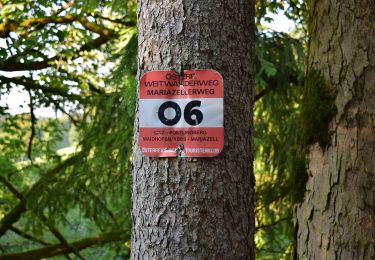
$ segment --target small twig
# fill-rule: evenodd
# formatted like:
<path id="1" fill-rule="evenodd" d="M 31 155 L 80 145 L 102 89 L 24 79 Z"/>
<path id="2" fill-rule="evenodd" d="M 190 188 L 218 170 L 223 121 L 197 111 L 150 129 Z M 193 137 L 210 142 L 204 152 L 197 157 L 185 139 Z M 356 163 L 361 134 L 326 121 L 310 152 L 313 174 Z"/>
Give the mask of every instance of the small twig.
<path id="1" fill-rule="evenodd" d="M 67 74 L 72 79 L 78 83 L 84 83 L 88 85 L 90 90 L 97 93 L 98 94 L 105 94 L 105 91 L 102 89 L 96 84 L 89 79 L 89 78 L 82 75 L 75 74 L 74 72 L 69 72 L 68 70 L 61 68 L 59 68 L 60 71 Z"/>
<path id="2" fill-rule="evenodd" d="M 292 217 L 287 216 L 289 217 L 282 218 L 272 223 L 264 225 L 257 226 L 256 229 L 257 230 L 261 229 L 265 229 L 279 224 L 282 222 L 287 220 L 291 218 Z"/>
<path id="3" fill-rule="evenodd" d="M 130 27 L 136 26 L 135 25 L 134 21 L 125 21 L 125 17 L 120 18 L 116 19 L 114 19 L 107 17 L 101 16 L 97 14 L 92 14 L 93 17 L 98 19 L 102 19 L 110 22 L 119 24 Z"/>
<path id="4" fill-rule="evenodd" d="M 0 256 L 0 259 L 26 259 L 30 260 L 35 259 L 35 260 L 39 259 L 43 259 L 63 254 L 67 254 L 72 252 L 70 248 L 68 248 L 63 244 L 58 244 L 47 246 L 43 248 L 35 249 L 25 252 L 20 253 L 6 254 Z M 131 237 L 125 233 L 126 231 L 121 230 L 116 232 L 107 233 L 83 239 L 79 241 L 72 242 L 72 245 L 81 250 L 99 244 L 101 244 L 128 239 Z"/>
<path id="5" fill-rule="evenodd" d="M 99 204 L 112 220 L 115 225 L 119 227 L 119 225 L 113 212 L 108 209 L 108 208 L 105 204 L 105 203 L 101 201 L 99 196 L 95 195 L 92 191 L 89 191 L 86 187 L 82 185 L 81 187 L 85 193 L 89 196 L 93 197 L 95 203 Z"/>
<path id="6" fill-rule="evenodd" d="M 73 125 L 77 127 L 79 123 L 78 122 L 74 117 L 61 106 L 60 106 L 59 102 L 50 97 L 47 98 L 54 104 L 56 108 L 62 112 L 63 114 L 67 115 L 73 124 Z"/>
<path id="7" fill-rule="evenodd" d="M 64 97 L 72 101 L 77 101 L 81 103 L 84 103 L 85 101 L 80 95 L 76 94 L 69 94 L 67 89 L 61 87 L 61 88 L 57 87 L 41 85 L 37 83 L 31 78 L 22 76 L 23 77 L 7 77 L 0 75 L 0 82 L 5 84 L 6 83 L 13 83 L 15 84 L 24 86 L 26 90 L 32 90 L 36 91 L 40 90 L 45 94 L 50 94 L 59 96 Z"/>
<path id="8" fill-rule="evenodd" d="M 272 88 L 266 88 L 262 90 L 260 92 L 254 96 L 254 102 L 253 100 L 254 104 L 256 102 L 268 93 L 271 89 Z"/>
<path id="9" fill-rule="evenodd" d="M 39 244 L 47 246 L 47 245 L 51 245 L 51 244 L 44 241 L 38 238 L 34 237 L 19 229 L 13 226 L 9 229 L 18 235 L 22 237 L 31 241 L 39 243 Z"/>
<path id="10" fill-rule="evenodd" d="M 47 227 L 54 236 L 64 245 L 68 248 L 79 258 L 84 260 L 85 258 L 80 254 L 78 249 L 70 244 L 69 243 L 56 227 L 53 226 L 48 219 L 44 214 L 39 212 L 41 214 L 37 214 L 41 220 L 45 223 Z M 68 257 L 67 254 L 66 256 Z"/>
<path id="11" fill-rule="evenodd" d="M 7 40 L 6 41 L 7 49 L 12 56 L 13 58 L 14 54 L 11 47 L 12 47 L 12 45 L 9 41 L 11 40 L 8 40 L 12 38 L 10 37 L 5 39 Z"/>
<path id="12" fill-rule="evenodd" d="M 36 118 L 34 111 L 34 105 L 33 98 L 32 94 L 30 90 L 27 90 L 29 95 L 30 102 L 29 106 L 30 106 L 31 126 L 31 133 L 29 141 L 27 154 L 29 159 L 31 163 L 33 163 L 32 156 L 32 143 L 35 136 L 35 132 Z"/>
<path id="13" fill-rule="evenodd" d="M 55 178 L 58 173 L 64 169 L 74 164 L 77 159 L 80 156 L 81 152 L 74 155 L 52 168 L 46 173 L 34 184 L 32 186 L 26 194 L 25 192 L 25 200 L 21 200 L 17 205 L 4 216 L 0 222 L 0 237 L 3 236 L 10 227 L 19 220 L 23 213 L 25 213 L 28 209 L 26 206 L 26 199 L 32 194 L 36 192 L 40 189 L 41 185 L 45 185 L 45 181 L 51 180 L 51 179 Z"/>
<path id="14" fill-rule="evenodd" d="M 0 176 L 0 182 L 2 182 L 16 197 L 22 201 L 25 199 L 23 195 L 12 185 L 13 184 L 9 182 L 6 178 L 1 175 Z"/>
<path id="15" fill-rule="evenodd" d="M 6 175 L 9 180 L 10 180 L 13 175 L 18 173 L 22 172 L 22 171 L 32 167 L 40 168 L 40 166 L 36 164 L 28 164 L 30 165 L 26 165 L 26 166 L 21 168 L 14 171 L 13 171 L 3 174 Z"/>
<path id="16" fill-rule="evenodd" d="M 262 251 L 275 254 L 286 254 L 286 251 L 281 251 L 269 249 L 265 249 L 261 248 L 256 250 L 261 251 Z M 288 254 L 286 255 L 291 255 L 289 254 Z"/>
<path id="17" fill-rule="evenodd" d="M 54 13 L 53 14 L 52 16 L 56 16 L 60 14 L 62 12 L 66 10 L 71 7 L 74 3 L 74 0 L 69 2 L 68 2 L 59 9 Z"/>

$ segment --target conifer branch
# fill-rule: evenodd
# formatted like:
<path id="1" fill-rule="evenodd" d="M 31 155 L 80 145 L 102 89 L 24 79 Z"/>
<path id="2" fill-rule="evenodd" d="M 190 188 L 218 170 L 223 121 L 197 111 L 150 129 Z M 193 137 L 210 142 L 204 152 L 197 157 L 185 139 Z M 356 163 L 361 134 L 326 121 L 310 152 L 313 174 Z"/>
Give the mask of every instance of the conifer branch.
<path id="1" fill-rule="evenodd" d="M 68 24 L 74 22 L 80 23 L 83 27 L 89 31 L 96 33 L 100 35 L 107 35 L 111 34 L 111 30 L 102 26 L 100 26 L 95 23 L 89 21 L 86 17 L 68 14 L 64 16 L 52 16 L 48 17 L 32 18 L 18 22 L 13 20 L 7 20 L 0 24 L 0 37 L 3 38 L 9 37 L 9 34 L 20 29 L 28 30 L 34 28 L 41 29 L 49 24 Z"/>
<path id="2" fill-rule="evenodd" d="M 78 75 L 61 68 L 59 68 L 59 71 L 65 73 L 69 76 L 69 78 L 79 83 L 87 84 L 89 88 L 89 90 L 98 94 L 105 94 L 105 91 L 102 89 L 100 87 L 87 77 L 81 76 L 83 75 Z"/>
<path id="3" fill-rule="evenodd" d="M 0 70 L 5 71 L 41 70 L 52 66 L 54 62 L 61 61 L 59 60 L 65 61 L 69 58 L 73 60 L 81 56 L 81 52 L 92 50 L 98 48 L 103 44 L 107 42 L 116 35 L 116 32 L 113 30 L 89 21 L 86 17 L 68 14 L 64 16 L 33 18 L 19 22 L 7 20 L 0 24 L 0 38 L 7 38 L 11 32 L 21 29 L 27 30 L 22 34 L 27 34 L 27 31 L 33 28 L 41 29 L 48 24 L 68 24 L 74 22 L 78 22 L 87 30 L 99 35 L 99 37 L 95 38 L 81 46 L 79 49 L 73 51 L 73 57 L 68 57 L 67 55 L 61 54 L 49 58 L 45 58 L 41 61 L 20 62 L 18 59 L 23 55 L 21 54 L 17 54 L 1 62 L 0 63 Z M 124 22 L 120 24 L 130 27 L 136 26 L 136 23 L 132 21 Z M 102 17 L 100 18 L 108 20 L 109 18 Z"/>
<path id="4" fill-rule="evenodd" d="M 21 253 L 9 254 L 0 256 L 0 260 L 16 259 L 23 260 L 23 259 L 28 260 L 35 260 L 59 255 L 64 254 L 72 253 L 72 249 L 61 243 L 54 245 Z M 117 232 L 112 232 L 100 235 L 99 235 L 84 239 L 71 243 L 72 246 L 78 250 L 82 250 L 89 247 L 99 244 L 103 244 L 121 240 L 125 240 L 130 239 L 130 235 L 123 231 L 119 231 Z"/>
<path id="5" fill-rule="evenodd" d="M 44 185 L 45 181 L 55 177 L 57 174 L 74 163 L 80 155 L 79 153 L 67 159 L 53 168 L 48 171 L 38 182 L 33 185 L 24 197 L 25 199 L 21 200 L 18 205 L 14 207 L 11 211 L 4 216 L 0 223 L 0 237 L 4 235 L 6 231 L 10 229 L 14 223 L 16 223 L 22 215 L 27 209 L 26 205 L 27 199 L 30 195 L 40 189 L 40 186 Z"/>
<path id="6" fill-rule="evenodd" d="M 92 197 L 95 202 L 95 203 L 99 204 L 102 208 L 108 215 L 112 220 L 115 225 L 118 226 L 120 226 L 119 225 L 114 213 L 112 212 L 100 198 L 100 197 L 95 194 L 82 185 L 82 188 L 85 193 L 89 196 Z"/>
<path id="7" fill-rule="evenodd" d="M 40 244 L 46 246 L 50 245 L 50 243 L 48 243 L 38 238 L 32 236 L 26 233 L 26 232 L 19 229 L 13 226 L 11 226 L 10 229 L 12 231 L 18 235 L 26 239 Z"/>
<path id="8" fill-rule="evenodd" d="M 4 216 L 0 223 L 0 237 L 4 235 L 11 227 L 15 222 L 17 222 L 23 213 L 26 212 L 26 204 L 25 200 L 22 200 L 22 201 L 8 213 Z"/>
<path id="9" fill-rule="evenodd" d="M 39 217 L 47 227 L 50 231 L 61 243 L 63 245 L 66 247 L 80 259 L 84 259 L 84 257 L 80 254 L 78 249 L 73 245 L 70 244 L 56 227 L 53 225 L 52 224 L 43 213 L 37 212 Z"/>
<path id="10" fill-rule="evenodd" d="M 51 103 L 53 103 L 56 108 L 57 109 L 59 110 L 68 117 L 74 126 L 77 127 L 79 124 L 77 120 L 68 112 L 60 105 L 58 101 L 55 100 L 51 97 L 47 97 Z"/>
<path id="11" fill-rule="evenodd" d="M 27 90 L 40 90 L 44 93 L 48 93 L 54 95 L 56 95 L 67 98 L 71 101 L 77 101 L 81 103 L 84 103 L 84 99 L 79 95 L 73 94 L 68 94 L 68 89 L 60 88 L 61 87 L 47 86 L 41 85 L 35 82 L 33 79 L 24 77 L 11 77 L 11 78 L 0 75 L 0 82 L 3 83 L 13 83 L 15 84 L 24 86 Z"/>
<path id="12" fill-rule="evenodd" d="M 11 182 L 9 182 L 6 178 L 1 175 L 0 176 L 0 182 L 2 182 L 16 197 L 22 201 L 23 199 L 24 201 L 24 196 L 13 186 Z"/>
<path id="13" fill-rule="evenodd" d="M 69 59 L 73 60 L 78 58 L 82 56 L 82 52 L 92 50 L 98 48 L 103 44 L 109 41 L 115 34 L 109 35 L 100 36 L 90 41 L 83 45 L 78 49 L 73 51 L 74 54 L 71 56 L 64 55 L 62 54 L 54 56 L 50 58 L 47 58 L 41 61 L 20 62 L 13 56 L 1 62 L 0 63 L 0 71 L 23 71 L 27 70 L 31 71 L 44 69 L 53 66 L 55 62 L 67 61 Z"/>
<path id="14" fill-rule="evenodd" d="M 5 71 L 14 71 L 35 70 L 39 70 L 47 68 L 53 66 L 53 62 L 63 61 L 67 61 L 69 58 L 73 60 L 77 58 L 82 56 L 82 51 L 89 51 L 97 48 L 101 45 L 109 41 L 110 37 L 105 36 L 101 36 L 87 43 L 82 46 L 77 50 L 73 50 L 74 55 L 70 57 L 62 55 L 57 55 L 53 57 L 45 59 L 41 61 L 34 61 L 23 63 L 24 62 L 15 61 L 14 57 L 10 57 L 10 58 L 0 63 L 0 70 Z"/>

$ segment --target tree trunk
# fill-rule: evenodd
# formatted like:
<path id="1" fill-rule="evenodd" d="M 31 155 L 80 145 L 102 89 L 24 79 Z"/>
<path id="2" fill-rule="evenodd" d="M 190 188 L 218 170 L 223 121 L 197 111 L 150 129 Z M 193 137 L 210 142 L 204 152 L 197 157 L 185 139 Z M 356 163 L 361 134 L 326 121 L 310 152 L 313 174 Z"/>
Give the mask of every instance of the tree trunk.
<path id="1" fill-rule="evenodd" d="M 253 203 L 252 140 L 252 86 L 254 47 L 254 1 L 212 0 L 176 1 L 168 0 L 160 1 L 138 1 L 139 54 L 139 77 L 148 71 L 159 70 L 214 69 L 222 74 L 224 81 L 224 110 L 225 142 L 223 151 L 219 156 L 212 158 L 150 158 L 142 156 L 138 146 L 138 120 L 136 119 L 133 160 L 133 202 L 132 259 L 254 259 L 253 233 L 254 229 Z"/>
<path id="2" fill-rule="evenodd" d="M 311 11 L 310 44 L 308 62 L 309 69 L 313 68 L 321 72 L 327 82 L 336 88 L 338 92 L 335 104 L 338 112 L 329 127 L 332 133 L 330 144 L 326 147 L 321 147 L 317 144 L 310 147 L 307 188 L 303 203 L 297 207 L 297 254 L 299 259 L 375 259 L 375 26 L 375 2 L 371 0 L 357 0 L 353 1 L 345 0 L 313 0 L 311 4 Z"/>

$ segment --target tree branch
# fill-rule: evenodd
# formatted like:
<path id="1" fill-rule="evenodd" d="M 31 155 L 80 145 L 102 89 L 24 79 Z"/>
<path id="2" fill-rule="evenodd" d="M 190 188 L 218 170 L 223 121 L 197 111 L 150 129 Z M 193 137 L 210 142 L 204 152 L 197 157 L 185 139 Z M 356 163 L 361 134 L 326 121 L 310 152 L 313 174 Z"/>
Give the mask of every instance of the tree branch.
<path id="1" fill-rule="evenodd" d="M 19 59 L 26 56 L 27 55 L 36 54 L 40 55 L 38 56 L 44 59 L 47 59 L 47 56 L 43 53 L 40 51 L 36 49 L 27 49 L 23 51 L 21 51 L 15 54 L 11 53 L 12 56 L 7 59 L 6 61 L 8 64 L 13 63 L 14 63 L 18 62 L 18 58 Z M 11 49 L 9 46 L 11 46 L 11 44 L 8 45 L 9 52 Z"/>
<path id="2" fill-rule="evenodd" d="M 29 106 L 30 106 L 31 127 L 31 134 L 29 140 L 28 146 L 27 155 L 31 163 L 32 164 L 33 164 L 32 155 L 32 143 L 35 136 L 35 131 L 36 117 L 34 111 L 34 102 L 32 94 L 29 88 L 28 91 L 30 102 Z"/>
<path id="3" fill-rule="evenodd" d="M 253 100 L 254 104 L 256 102 L 268 93 L 272 88 L 266 88 L 262 90 L 260 92 L 254 96 L 254 102 Z"/>
<path id="4" fill-rule="evenodd" d="M 269 224 L 260 225 L 256 227 L 256 231 L 260 229 L 264 229 L 280 224 L 280 223 L 289 219 L 291 219 L 291 217 L 289 216 L 282 218 L 276 221 Z"/>
<path id="5" fill-rule="evenodd" d="M 113 212 L 107 207 L 105 203 L 101 201 L 100 197 L 95 194 L 87 189 L 86 187 L 82 185 L 81 187 L 83 190 L 87 195 L 92 197 L 96 204 L 99 204 L 102 208 L 108 215 L 112 220 L 115 225 L 118 226 L 120 226 L 119 225 Z"/>
<path id="6" fill-rule="evenodd" d="M 83 259 L 85 258 L 80 254 L 78 249 L 74 246 L 70 244 L 69 243 L 56 227 L 51 224 L 51 223 L 43 213 L 39 212 L 37 212 L 40 219 L 45 223 L 47 227 L 50 231 L 61 243 L 64 246 L 69 250 L 75 254 L 78 258 Z"/>
<path id="7" fill-rule="evenodd" d="M 0 176 L 0 182 L 2 182 L 16 197 L 22 201 L 23 199 L 24 201 L 24 196 L 13 186 L 11 182 L 9 182 L 6 178 L 1 175 Z"/>
<path id="8" fill-rule="evenodd" d="M 48 24 L 68 24 L 73 22 L 77 22 L 81 24 L 84 28 L 92 32 L 102 35 L 107 35 L 107 36 L 111 34 L 111 30 L 107 28 L 100 26 L 95 23 L 90 22 L 87 18 L 83 16 L 78 16 L 69 14 L 64 16 L 52 16 L 48 17 L 32 18 L 19 22 L 12 20 L 7 20 L 0 24 L 0 37 L 5 38 L 9 37 L 10 32 L 13 32 L 21 28 L 22 29 L 26 30 L 30 29 L 34 27 L 38 27 L 38 29 L 41 29 Z"/>
<path id="9" fill-rule="evenodd" d="M 29 260 L 36 260 L 59 255 L 64 254 L 72 253 L 72 250 L 63 244 L 59 244 L 55 245 L 49 246 L 46 247 L 21 253 L 11 254 L 0 256 L 0 260 L 7 260 L 15 259 L 24 260 L 22 259 Z M 101 244 L 117 241 L 121 240 L 130 239 L 130 235 L 123 231 L 117 232 L 112 232 L 92 237 L 84 239 L 71 243 L 72 246 L 78 250 L 82 250 L 84 249 L 100 243 Z"/>
<path id="10" fill-rule="evenodd" d="M 21 216 L 26 210 L 26 202 L 27 201 L 23 200 L 7 214 L 4 216 L 0 224 L 0 237 L 4 235 L 8 229 L 10 229 L 13 224 L 18 221 Z"/>
<path id="11" fill-rule="evenodd" d="M 77 82 L 78 83 L 87 84 L 89 88 L 92 92 L 96 92 L 98 94 L 105 94 L 105 90 L 102 89 L 88 78 L 81 75 L 75 74 L 74 72 L 70 72 L 67 70 L 60 68 L 59 71 L 60 71 L 67 74 L 69 77 L 71 79 Z"/>
<path id="12" fill-rule="evenodd" d="M 136 26 L 135 22 L 131 21 L 126 21 L 126 17 L 118 18 L 119 19 L 114 19 L 107 17 L 102 16 L 98 14 L 92 14 L 93 17 L 99 19 L 105 20 L 110 22 L 123 25 L 128 27 L 132 27 Z"/>
<path id="13" fill-rule="evenodd" d="M 77 127 L 79 123 L 78 122 L 75 118 L 62 107 L 59 102 L 55 100 L 51 97 L 47 97 L 50 101 L 52 103 L 55 105 L 56 109 L 60 110 L 63 114 L 67 115 L 70 120 L 73 124 L 73 125 Z"/>
<path id="14" fill-rule="evenodd" d="M 64 97 L 72 101 L 77 101 L 81 103 L 84 103 L 84 101 L 80 95 L 72 94 L 68 94 L 66 89 L 61 88 L 48 86 L 48 87 L 41 85 L 38 84 L 32 79 L 24 77 L 14 77 L 10 78 L 0 75 L 0 82 L 5 83 L 12 83 L 24 86 L 27 90 L 40 90 L 44 92 L 42 93 L 48 93 Z"/>
<path id="15" fill-rule="evenodd" d="M 270 92 L 275 90 L 278 89 L 274 86 L 267 86 L 257 94 L 254 96 L 254 100 L 253 103 L 254 103 L 259 100 Z M 298 86 L 299 84 L 297 77 L 297 76 L 292 75 L 287 78 L 287 82 L 294 85 L 294 86 Z M 272 85 L 272 83 L 269 84 Z M 290 87 L 289 85 L 288 87 Z"/>
<path id="16" fill-rule="evenodd" d="M 81 56 L 80 52 L 92 50 L 107 42 L 112 38 L 116 36 L 116 32 L 115 31 L 98 25 L 87 20 L 87 18 L 80 16 L 67 15 L 60 17 L 54 17 L 34 18 L 18 23 L 7 21 L 0 24 L 0 35 L 8 35 L 10 31 L 14 30 L 20 27 L 23 28 L 29 28 L 36 25 L 41 26 L 51 23 L 70 23 L 74 21 L 78 22 L 89 31 L 99 34 L 100 36 L 84 44 L 77 50 L 73 51 L 74 55 L 70 58 L 73 60 Z M 60 60 L 67 61 L 68 57 L 62 54 L 49 58 L 47 58 L 41 61 L 34 61 L 23 63 L 16 59 L 20 56 L 16 54 L 16 57 L 11 57 L 4 61 L 0 62 L 0 70 L 7 71 L 39 70 L 52 66 L 52 63 Z M 135 26 L 135 22 L 128 22 L 128 26 Z"/>
<path id="17" fill-rule="evenodd" d="M 45 59 L 41 61 L 33 61 L 24 63 L 19 61 L 15 60 L 13 56 L 4 61 L 0 62 L 0 70 L 5 71 L 14 71 L 35 70 L 39 70 L 47 68 L 52 66 L 54 62 L 62 61 L 66 61 L 70 58 L 73 60 L 81 56 L 81 52 L 85 51 L 89 51 L 97 48 L 101 45 L 107 42 L 116 35 L 115 33 L 108 35 L 102 35 L 88 42 L 82 46 L 77 50 L 73 50 L 74 55 L 69 57 L 63 55 L 57 55 L 53 57 Z"/>
<path id="18" fill-rule="evenodd" d="M 73 1 L 69 1 L 63 6 L 53 14 L 53 16 L 57 16 L 58 15 L 64 11 L 65 11 L 69 8 L 74 4 L 74 0 Z"/>
<path id="19" fill-rule="evenodd" d="M 6 231 L 10 229 L 13 224 L 17 222 L 23 213 L 27 211 L 26 203 L 27 199 L 32 193 L 36 192 L 45 181 L 52 178 L 62 170 L 73 164 L 79 156 L 81 154 L 77 154 L 72 156 L 48 171 L 38 182 L 33 185 L 24 197 L 26 199 L 21 200 L 18 205 L 13 208 L 9 213 L 4 216 L 0 223 L 0 237 L 4 235 Z"/>
<path id="20" fill-rule="evenodd" d="M 18 235 L 26 239 L 40 244 L 46 246 L 50 245 L 50 243 L 48 243 L 38 238 L 34 237 L 19 229 L 13 226 L 11 226 L 10 229 L 12 231 Z"/>

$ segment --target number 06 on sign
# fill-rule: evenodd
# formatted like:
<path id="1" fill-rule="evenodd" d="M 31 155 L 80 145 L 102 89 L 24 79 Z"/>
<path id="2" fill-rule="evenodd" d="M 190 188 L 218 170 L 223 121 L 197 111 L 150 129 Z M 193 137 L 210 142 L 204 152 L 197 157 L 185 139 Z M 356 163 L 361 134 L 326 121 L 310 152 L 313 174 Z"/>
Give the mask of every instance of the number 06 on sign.
<path id="1" fill-rule="evenodd" d="M 185 70 L 182 76 L 172 71 L 153 71 L 145 73 L 141 78 L 140 83 L 139 116 L 139 143 L 141 151 L 145 156 L 156 157 L 212 157 L 217 155 L 222 151 L 224 142 L 223 113 L 223 81 L 221 76 L 217 71 L 211 70 Z"/>

